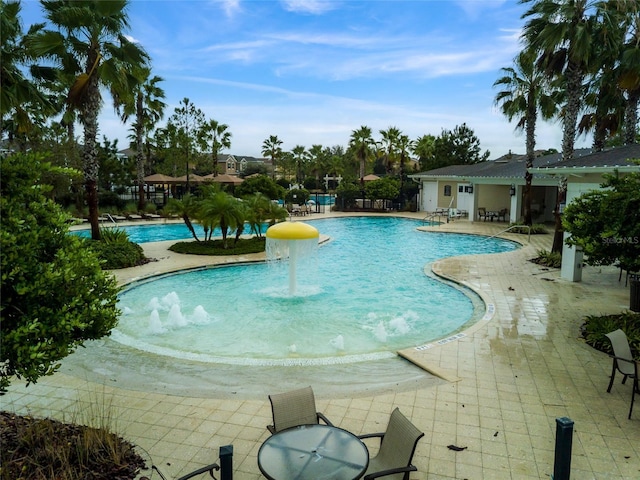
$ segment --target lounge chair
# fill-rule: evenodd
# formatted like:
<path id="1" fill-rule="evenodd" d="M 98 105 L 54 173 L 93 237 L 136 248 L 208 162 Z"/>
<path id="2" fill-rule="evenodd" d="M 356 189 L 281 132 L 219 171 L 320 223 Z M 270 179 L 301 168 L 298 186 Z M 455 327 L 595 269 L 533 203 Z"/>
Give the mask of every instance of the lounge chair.
<path id="1" fill-rule="evenodd" d="M 273 425 L 268 425 L 267 428 L 272 434 L 291 427 L 302 425 L 318 424 L 320 420 L 329 425 L 333 425 L 325 416 L 316 409 L 314 393 L 311 386 L 279 394 L 269 395 L 269 399 L 272 407 Z"/>
<path id="2" fill-rule="evenodd" d="M 363 480 L 369 480 L 380 477 L 389 477 L 396 480 L 409 480 L 410 472 L 418 470 L 411 462 L 418 442 L 425 434 L 419 431 L 396 407 L 391 414 L 387 428 L 385 432 L 360 435 L 360 439 L 380 437 L 380 447 L 377 455 L 370 460 L 369 464 Z"/>
<path id="3" fill-rule="evenodd" d="M 611 357 L 613 361 L 611 376 L 607 392 L 610 392 L 613 384 L 616 371 L 620 372 L 623 376 L 622 383 L 624 385 L 628 377 L 633 380 L 633 385 L 631 395 L 631 401 L 628 418 L 630 419 L 632 413 L 635 395 L 640 393 L 640 389 L 638 377 L 638 362 L 633 359 L 626 334 L 620 328 L 605 335 L 611 342 L 614 353 Z"/>

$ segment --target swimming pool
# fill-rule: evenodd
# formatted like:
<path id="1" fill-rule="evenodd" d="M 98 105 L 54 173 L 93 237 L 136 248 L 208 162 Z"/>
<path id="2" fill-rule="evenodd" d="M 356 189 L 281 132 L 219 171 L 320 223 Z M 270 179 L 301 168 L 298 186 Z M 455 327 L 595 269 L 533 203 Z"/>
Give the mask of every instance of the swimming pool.
<path id="1" fill-rule="evenodd" d="M 124 314 L 110 338 L 133 348 L 169 357 L 200 361 L 246 365 L 320 365 L 390 357 L 399 349 L 422 344 L 459 330 L 484 313 L 475 295 L 466 290 L 443 282 L 425 273 L 425 266 L 435 260 L 453 255 L 510 251 L 518 247 L 513 242 L 468 235 L 417 231 L 420 221 L 394 217 L 352 217 L 306 221 L 332 240 L 320 247 L 314 259 L 298 265 L 298 287 L 294 296 L 288 294 L 287 265 L 266 263 L 208 268 L 168 275 L 137 283 L 121 293 L 119 305 Z"/>
<path id="2" fill-rule="evenodd" d="M 141 243 L 154 242 L 168 240 L 184 240 L 193 239 L 192 234 L 183 222 L 178 223 L 155 224 L 137 225 L 112 225 L 105 228 L 118 228 L 127 232 L 130 240 L 135 243 Z M 91 237 L 91 233 L 90 229 L 73 230 L 71 233 L 87 238 Z M 204 239 L 204 230 L 201 224 L 194 223 L 193 226 L 200 240 Z M 220 228 L 214 230 L 214 236 L 221 236 Z M 266 225 L 262 230 L 266 232 Z"/>

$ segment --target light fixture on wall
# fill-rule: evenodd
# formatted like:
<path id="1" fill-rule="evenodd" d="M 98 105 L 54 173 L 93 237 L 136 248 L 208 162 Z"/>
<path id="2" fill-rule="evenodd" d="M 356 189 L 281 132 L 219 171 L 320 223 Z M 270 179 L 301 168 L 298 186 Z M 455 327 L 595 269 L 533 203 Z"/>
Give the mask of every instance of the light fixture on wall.
<path id="1" fill-rule="evenodd" d="M 467 192 L 470 194 L 474 193 L 473 192 L 473 188 L 474 188 L 473 184 L 471 184 L 466 188 L 468 188 Z"/>
<path id="2" fill-rule="evenodd" d="M 509 192 L 510 196 L 515 196 L 516 192 L 516 188 L 514 184 L 513 183 L 510 187 Z"/>

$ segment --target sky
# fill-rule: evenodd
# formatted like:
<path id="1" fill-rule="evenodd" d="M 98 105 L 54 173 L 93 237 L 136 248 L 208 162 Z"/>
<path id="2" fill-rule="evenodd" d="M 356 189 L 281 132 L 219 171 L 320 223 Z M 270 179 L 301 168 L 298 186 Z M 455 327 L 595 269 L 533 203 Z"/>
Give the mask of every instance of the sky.
<path id="1" fill-rule="evenodd" d="M 394 126 L 414 140 L 425 134 L 437 136 L 464 123 L 477 135 L 482 151 L 489 150 L 491 160 L 509 152 L 525 153 L 525 138 L 494 104 L 499 89 L 493 86 L 503 68 L 510 67 L 521 46 L 519 39 L 527 6 L 516 0 L 416 0 L 412 1 L 330 0 L 131 0 L 128 9 L 130 29 L 126 34 L 150 54 L 153 75 L 162 76 L 166 107 L 161 127 L 183 99 L 188 98 L 206 117 L 228 125 L 232 147 L 222 153 L 261 157 L 263 141 L 276 134 L 287 151 L 298 145 L 347 146 L 352 132 L 363 126 L 370 127 L 376 140 L 381 139 L 380 131 Z M 116 116 L 107 95 L 100 116 L 99 138 L 117 139 L 120 150 L 129 146 L 128 129 Z M 537 122 L 536 148 L 561 150 L 562 129 L 560 122 Z M 23 29 L 43 20 L 40 4 L 34 0 L 22 0 Z M 575 148 L 589 146 L 591 139 L 579 137 Z"/>

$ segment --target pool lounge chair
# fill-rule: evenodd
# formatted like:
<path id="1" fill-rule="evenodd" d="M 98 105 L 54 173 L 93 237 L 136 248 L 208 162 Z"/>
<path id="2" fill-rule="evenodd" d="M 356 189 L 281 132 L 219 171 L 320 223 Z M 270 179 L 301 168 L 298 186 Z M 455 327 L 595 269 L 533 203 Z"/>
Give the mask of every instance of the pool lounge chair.
<path id="1" fill-rule="evenodd" d="M 625 333 L 620 328 L 605 335 L 611 342 L 614 353 L 611 357 L 613 362 L 610 380 L 607 390 L 609 394 L 612 388 L 616 371 L 620 372 L 623 375 L 622 384 L 625 384 L 627 378 L 631 378 L 633 381 L 631 396 L 631 402 L 628 417 L 630 419 L 632 413 L 635 395 L 640 393 L 640 389 L 638 375 L 638 362 L 633 359 L 627 337 Z"/>
<path id="2" fill-rule="evenodd" d="M 279 394 L 268 395 L 272 406 L 273 424 L 266 427 L 272 434 L 288 428 L 301 425 L 318 424 L 320 420 L 329 425 L 333 425 L 323 414 L 317 411 L 315 403 L 315 398 L 311 386 Z"/>
<path id="3" fill-rule="evenodd" d="M 418 441 L 425 435 L 401 413 L 396 407 L 391 414 L 387 428 L 385 432 L 360 435 L 360 439 L 379 437 L 381 443 L 377 455 L 371 459 L 363 480 L 370 480 L 380 477 L 386 477 L 396 480 L 409 480 L 410 472 L 417 471 L 416 467 L 411 464 Z"/>

